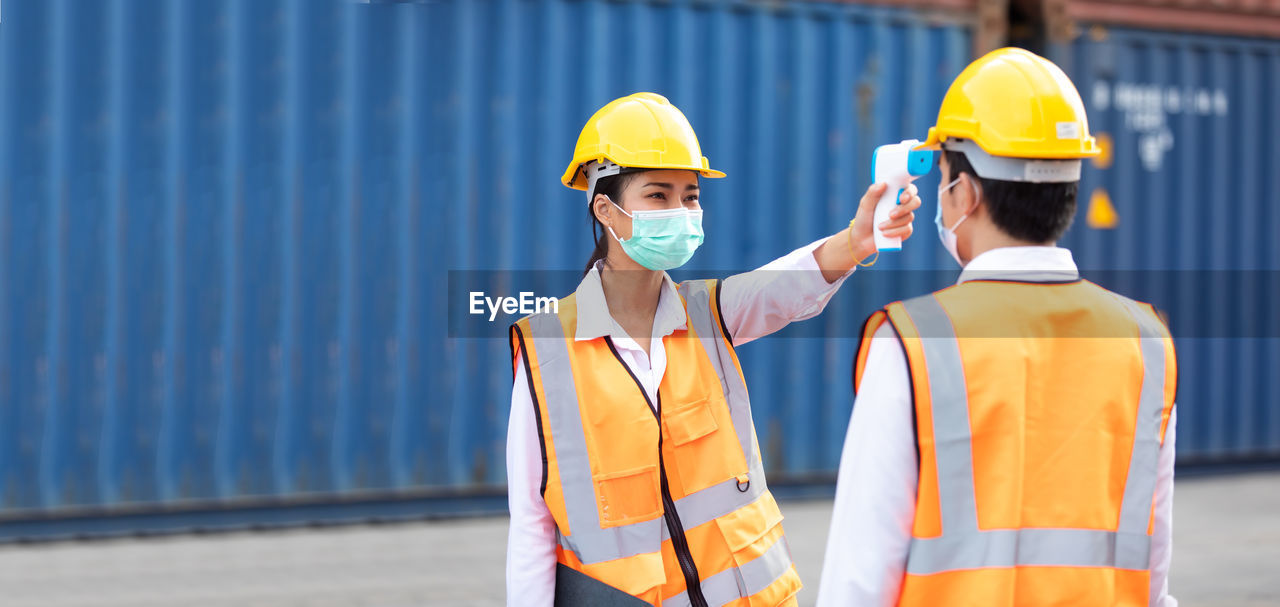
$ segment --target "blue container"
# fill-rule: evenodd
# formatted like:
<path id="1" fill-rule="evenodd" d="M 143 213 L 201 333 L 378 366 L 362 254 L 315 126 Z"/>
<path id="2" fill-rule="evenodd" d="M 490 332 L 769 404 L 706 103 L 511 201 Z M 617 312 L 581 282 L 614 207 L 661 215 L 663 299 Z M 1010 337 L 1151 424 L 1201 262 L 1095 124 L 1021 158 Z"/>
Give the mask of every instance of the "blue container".
<path id="1" fill-rule="evenodd" d="M 431 513 L 502 507 L 511 362 L 503 325 L 484 336 L 450 336 L 449 307 L 467 305 L 449 286 L 453 271 L 566 270 L 570 290 L 591 246 L 581 195 L 558 183 L 583 121 L 608 100 L 642 89 L 669 95 L 699 130 L 705 153 L 731 177 L 705 186 L 708 243 L 685 275 L 719 275 L 756 266 L 844 226 L 868 180 L 873 146 L 925 132 L 947 84 L 968 60 L 968 24 L 903 10 L 817 3 L 489 1 L 376 4 L 282 0 L 193 3 L 131 0 L 86 4 L 65 1 L 6 3 L 0 44 L 0 428 L 0 538 Z M 744 348 L 766 460 L 778 482 L 833 473 L 850 407 L 851 339 L 814 339 L 833 331 L 852 336 L 865 310 L 880 302 L 870 290 L 835 306 L 819 324 Z M 894 261 L 913 267 L 942 259 L 928 237 Z"/>
<path id="2" fill-rule="evenodd" d="M 1084 36 L 1054 49 L 1053 56 L 1073 78 L 1088 108 L 1091 129 L 1110 142 L 1112 162 L 1087 165 L 1081 186 L 1081 214 L 1063 245 L 1071 247 L 1086 276 L 1097 270 L 1102 283 L 1153 303 L 1167 314 L 1177 342 L 1180 366 L 1178 452 L 1180 463 L 1280 457 L 1280 315 L 1274 307 L 1280 296 L 1280 172 L 1274 143 L 1280 135 L 1280 40 L 1239 38 L 1081 25 Z M 1108 194 L 1120 221 L 1111 229 L 1090 229 L 1086 216 L 1090 197 L 1100 192 Z"/>
<path id="3" fill-rule="evenodd" d="M 508 285 L 530 270 L 564 270 L 557 293 L 570 290 L 591 248 L 582 195 L 558 183 L 581 126 L 594 110 L 613 98 L 640 90 L 660 91 L 683 110 L 699 133 L 704 152 L 729 178 L 704 182 L 706 245 L 677 278 L 719 276 L 752 268 L 844 226 L 870 179 L 870 154 L 877 144 L 925 135 L 948 84 L 970 59 L 972 22 L 934 12 L 809 2 L 499 0 L 380 4 L 301 0 L 225 0 L 197 3 L 130 0 L 6 2 L 0 43 L 0 539 L 502 510 L 511 365 L 504 325 L 476 335 L 457 331 L 448 319 L 468 300 L 455 284 L 477 274 Z M 1230 132 L 1180 117 L 1173 126 L 1215 147 L 1174 146 L 1161 179 L 1142 173 L 1134 139 L 1112 124 L 1118 112 L 1093 117 L 1116 138 L 1116 164 L 1086 176 L 1087 188 L 1105 182 L 1123 218 L 1117 231 L 1095 231 L 1078 222 L 1068 240 L 1087 269 L 1126 269 L 1198 237 L 1224 246 L 1179 252 L 1167 267 L 1275 268 L 1276 186 L 1267 133 L 1275 134 L 1275 43 L 1177 37 L 1114 68 L 1174 77 L 1174 57 L 1231 96 Z M 741 349 L 771 482 L 832 479 L 851 407 L 850 370 L 857 330 L 867 313 L 889 301 L 938 288 L 955 278 L 955 266 L 933 237 L 928 205 L 907 248 L 851 280 L 822 315 Z M 1280 450 L 1274 340 L 1223 340 L 1183 347 L 1183 455 L 1251 456 Z M 1227 181 L 1253 231 L 1242 243 L 1235 224 L 1192 216 L 1144 219 L 1141 205 L 1189 209 L 1218 181 Z M 1088 96 L 1102 60 L 1093 41 L 1070 48 L 1072 70 Z M 1237 166 L 1252 167 L 1250 180 L 1226 180 Z M 937 173 L 917 183 L 928 194 L 937 186 Z M 1114 32 L 1108 44 L 1149 35 Z M 1206 51 L 1235 44 L 1258 51 Z"/>

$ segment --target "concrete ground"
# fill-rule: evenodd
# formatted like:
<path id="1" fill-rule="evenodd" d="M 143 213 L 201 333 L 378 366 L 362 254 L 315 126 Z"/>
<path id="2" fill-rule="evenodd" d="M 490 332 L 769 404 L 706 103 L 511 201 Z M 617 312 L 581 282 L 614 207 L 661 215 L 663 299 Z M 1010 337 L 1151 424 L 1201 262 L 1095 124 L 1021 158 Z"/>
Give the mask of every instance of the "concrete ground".
<path id="1" fill-rule="evenodd" d="M 384 525 L 8 546 L 0 547 L 0 605 L 7 607 L 213 607 L 298 606 L 317 607 L 504 606 L 504 564 L 507 521 L 501 518 Z M 1175 540 L 1170 589 L 1183 606 L 1280 606 L 1280 472 L 1243 475 L 1179 480 L 1175 495 Z M 797 566 L 808 585 L 801 596 L 802 606 L 814 602 L 831 508 L 830 501 L 784 502 L 787 530 Z"/>

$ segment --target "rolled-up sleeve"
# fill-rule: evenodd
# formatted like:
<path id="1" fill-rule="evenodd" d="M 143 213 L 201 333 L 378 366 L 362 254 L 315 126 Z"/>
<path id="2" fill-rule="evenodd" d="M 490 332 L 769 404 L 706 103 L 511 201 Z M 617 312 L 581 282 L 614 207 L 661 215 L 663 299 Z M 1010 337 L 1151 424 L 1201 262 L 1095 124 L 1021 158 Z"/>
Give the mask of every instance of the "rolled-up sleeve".
<path id="1" fill-rule="evenodd" d="M 720 303 L 724 321 L 735 346 L 776 332 L 791 322 L 807 319 L 820 313 L 853 270 L 830 284 L 824 279 L 813 251 L 830 237 L 826 237 L 795 250 L 755 270 L 726 278 L 721 289 Z"/>

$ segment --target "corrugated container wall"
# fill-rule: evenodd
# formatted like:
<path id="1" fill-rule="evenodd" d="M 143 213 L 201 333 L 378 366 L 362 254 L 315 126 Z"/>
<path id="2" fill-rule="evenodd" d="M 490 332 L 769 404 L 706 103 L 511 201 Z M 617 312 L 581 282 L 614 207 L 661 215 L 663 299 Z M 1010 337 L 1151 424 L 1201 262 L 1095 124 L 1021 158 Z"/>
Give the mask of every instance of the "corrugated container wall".
<path id="1" fill-rule="evenodd" d="M 501 496 L 512 365 L 503 325 L 481 334 L 459 332 L 450 319 L 469 302 L 455 283 L 475 272 L 500 271 L 497 282 L 520 280 L 511 272 L 553 269 L 573 278 L 589 254 L 591 236 L 580 194 L 558 183 L 583 121 L 608 100 L 638 90 L 660 91 L 687 113 L 710 160 L 729 178 L 704 181 L 706 243 L 680 278 L 748 270 L 844 226 L 869 179 L 874 146 L 924 134 L 950 81 L 972 57 L 972 20 L 942 11 L 803 2 L 502 0 L 377 4 L 300 0 L 223 0 L 202 3 L 126 0 L 96 3 L 56 2 L 5 2 L 0 51 L 0 538 L 151 526 L 158 515 L 189 513 L 189 524 L 318 519 L 345 504 L 400 503 L 400 515 L 469 507 L 468 496 Z M 1087 270 L 1130 270 L 1150 252 L 1170 262 L 1162 268 L 1276 269 L 1275 154 L 1275 44 L 1112 32 L 1113 64 L 1092 38 L 1075 43 L 1068 61 L 1089 102 L 1098 81 L 1135 86 L 1171 82 L 1228 96 L 1226 116 L 1170 116 L 1174 141 L 1155 173 L 1140 163 L 1151 153 L 1114 103 L 1091 117 L 1115 140 L 1114 166 L 1086 175 L 1086 191 L 1105 183 L 1122 220 L 1114 231 L 1089 228 L 1084 209 L 1069 238 Z M 928 203 L 905 250 L 851 279 L 820 316 L 740 349 L 771 483 L 832 478 L 851 407 L 850 366 L 859 324 L 878 304 L 943 286 L 957 274 L 930 226 L 937 172 L 918 182 Z M 1206 346 L 1183 347 L 1180 452 L 1185 457 L 1275 455 L 1280 446 L 1275 340 L 1205 339 Z M 1193 335 L 1211 321 L 1157 300 Z"/>
<path id="2" fill-rule="evenodd" d="M 1076 82 L 1088 109 L 1091 129 L 1105 142 L 1103 158 L 1087 165 L 1080 190 L 1081 214 L 1065 242 L 1084 269 L 1115 270 L 1100 273 L 1120 291 L 1153 302 L 1167 314 L 1179 347 L 1178 448 L 1180 462 L 1280 456 L 1280 315 L 1275 308 L 1280 296 L 1280 164 L 1276 149 L 1280 126 L 1280 40 L 1204 35 L 1081 24 L 1075 41 L 1055 46 L 1052 56 Z M 1115 217 L 1101 211 L 1108 204 Z"/>
<path id="3" fill-rule="evenodd" d="M 830 4 L 729 2 L 462 1 L 391 5 L 296 1 L 171 2 L 136 0 L 84 3 L 64 1 L 4 3 L 0 231 L 0 515 L 13 535 L 27 518 L 64 514 L 91 527 L 99 514 L 201 506 L 219 510 L 377 496 L 389 499 L 463 487 L 502 491 L 511 363 L 503 326 L 486 338 L 449 337 L 447 308 L 467 300 L 446 288 L 452 270 L 581 269 L 591 243 L 581 196 L 558 183 L 585 118 L 610 99 L 638 90 L 661 91 L 684 110 L 701 136 L 705 154 L 731 177 L 705 185 L 707 243 L 692 269 L 748 269 L 844 226 L 868 181 L 873 145 L 924 133 L 949 82 L 970 58 L 968 26 L 932 13 Z M 766 460 L 778 480 L 833 472 L 850 406 L 851 339 L 828 342 L 801 335 L 754 344 L 745 355 Z M 910 263 L 941 260 L 924 222 Z M 852 337 L 861 314 L 827 313 L 825 321 Z"/>

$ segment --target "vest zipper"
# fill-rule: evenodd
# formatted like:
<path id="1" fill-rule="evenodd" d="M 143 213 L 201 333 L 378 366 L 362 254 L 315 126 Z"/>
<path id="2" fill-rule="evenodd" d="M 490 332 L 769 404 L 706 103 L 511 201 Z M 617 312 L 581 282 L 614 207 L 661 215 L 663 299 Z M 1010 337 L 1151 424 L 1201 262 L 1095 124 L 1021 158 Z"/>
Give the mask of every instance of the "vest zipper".
<path id="1" fill-rule="evenodd" d="M 658 398 L 658 407 L 655 413 L 659 423 L 659 447 L 661 492 L 664 505 L 664 513 L 677 559 L 685 578 L 688 596 L 693 607 L 709 607 L 700 587 L 700 578 L 690 551 L 685 533 L 669 489 L 662 449 L 661 416 L 661 397 L 659 393 Z"/>
<path id="2" fill-rule="evenodd" d="M 670 492 L 662 449 L 661 410 L 661 393 L 658 394 L 656 409 L 640 381 L 622 359 L 614 346 L 610 337 L 606 336 L 604 340 L 615 357 L 632 378 L 658 422 L 659 430 L 659 455 L 660 487 L 664 510 L 664 518 L 669 530 L 674 550 L 686 583 L 686 592 L 692 607 L 709 607 L 700 585 L 700 578 L 688 544 L 687 538 Z"/>

